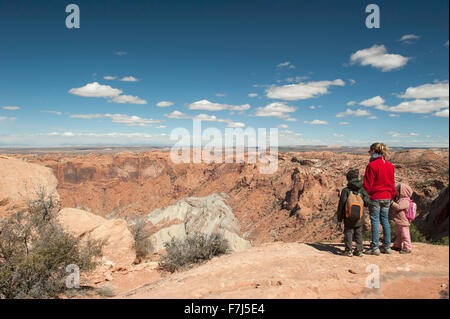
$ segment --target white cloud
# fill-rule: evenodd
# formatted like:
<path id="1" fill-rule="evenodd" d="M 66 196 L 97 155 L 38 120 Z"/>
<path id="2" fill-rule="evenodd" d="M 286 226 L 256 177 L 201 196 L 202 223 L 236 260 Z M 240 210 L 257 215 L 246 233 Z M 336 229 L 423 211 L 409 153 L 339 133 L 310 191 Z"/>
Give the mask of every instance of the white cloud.
<path id="1" fill-rule="evenodd" d="M 385 100 L 381 97 L 380 96 L 376 96 L 370 99 L 365 100 L 359 103 L 361 105 L 371 107 L 371 106 L 375 106 L 384 104 Z"/>
<path id="2" fill-rule="evenodd" d="M 122 56 L 124 56 L 128 54 L 127 52 L 123 51 L 122 51 L 115 52 L 115 55 Z"/>
<path id="3" fill-rule="evenodd" d="M 389 117 L 401 117 L 397 114 L 395 114 L 391 113 L 390 115 L 389 113 Z"/>
<path id="4" fill-rule="evenodd" d="M 193 110 L 197 110 L 218 111 L 225 110 L 242 111 L 247 110 L 251 107 L 250 106 L 249 104 L 240 105 L 240 106 L 235 105 L 221 104 L 217 103 L 213 103 L 207 100 L 201 100 L 193 103 L 189 105 L 189 109 Z"/>
<path id="5" fill-rule="evenodd" d="M 175 103 L 168 101 L 161 101 L 157 103 L 156 106 L 161 107 L 168 107 L 173 105 Z"/>
<path id="6" fill-rule="evenodd" d="M 349 79 L 350 84 L 353 85 L 357 82 L 353 79 Z"/>
<path id="7" fill-rule="evenodd" d="M 421 37 L 420 36 L 413 34 L 408 34 L 403 36 L 398 40 L 404 43 L 412 43 L 414 39 L 415 40 L 417 40 Z"/>
<path id="8" fill-rule="evenodd" d="M 291 113 L 296 111 L 295 107 L 288 106 L 285 102 L 273 102 L 264 107 L 258 107 L 256 111 L 255 116 L 264 117 L 270 117 L 287 118 L 290 116 L 289 115 L 285 113 Z"/>
<path id="9" fill-rule="evenodd" d="M 229 127 L 245 127 L 245 124 L 240 122 L 235 122 L 230 119 L 224 119 L 218 118 L 214 115 L 202 114 L 200 114 L 193 116 L 188 115 L 179 111 L 175 110 L 169 114 L 164 114 L 167 118 L 174 119 L 184 119 L 199 120 L 213 122 L 218 122 L 227 123 L 228 128 Z"/>
<path id="10" fill-rule="evenodd" d="M 408 134 L 401 133 L 395 132 L 388 132 L 388 134 L 395 138 L 408 138 L 412 137 L 419 136 L 419 134 L 413 132 Z"/>
<path id="11" fill-rule="evenodd" d="M 360 65 L 365 66 L 369 65 L 373 67 L 378 68 L 385 72 L 400 68 L 407 64 L 409 57 L 404 57 L 398 54 L 388 54 L 386 49 L 384 45 L 374 45 L 370 48 L 359 50 L 352 54 L 350 60 L 351 64 L 360 63 Z"/>
<path id="12" fill-rule="evenodd" d="M 430 84 L 425 84 L 420 86 L 407 88 L 404 94 L 398 96 L 398 97 L 408 99 L 408 98 L 415 99 L 439 98 L 449 97 L 449 82 L 447 81 L 445 82 L 441 82 Z"/>
<path id="13" fill-rule="evenodd" d="M 337 133 L 333 133 L 333 136 L 336 137 L 342 137 L 345 135 Z"/>
<path id="14" fill-rule="evenodd" d="M 312 121 L 304 121 L 304 123 L 314 125 L 325 125 L 329 123 L 326 121 L 316 119 Z"/>
<path id="15" fill-rule="evenodd" d="M 292 69 L 296 67 L 289 62 L 291 61 L 288 61 L 281 63 L 277 65 L 278 68 L 287 67 L 291 69 Z"/>
<path id="16" fill-rule="evenodd" d="M 350 123 L 348 122 L 344 122 L 346 121 L 342 122 L 339 122 L 339 125 L 347 125 Z"/>
<path id="17" fill-rule="evenodd" d="M 132 76 L 125 76 L 127 77 L 122 77 L 124 78 L 120 79 L 120 81 L 131 82 L 137 82 L 138 80 L 138 79 Z"/>
<path id="18" fill-rule="evenodd" d="M 287 118 L 286 117 L 285 121 L 291 122 L 295 122 L 299 121 L 295 118 L 289 118 L 291 117 Z"/>
<path id="19" fill-rule="evenodd" d="M 111 102 L 120 103 L 139 104 L 147 104 L 147 101 L 143 100 L 136 96 L 126 95 L 119 95 L 121 96 L 113 97 L 111 100 Z"/>
<path id="20" fill-rule="evenodd" d="M 370 116 L 372 115 L 369 111 L 361 109 L 357 109 L 356 111 L 350 109 L 346 109 L 346 111 L 337 114 L 336 117 L 357 116 L 356 117 L 366 116 Z"/>
<path id="21" fill-rule="evenodd" d="M 40 112 L 49 113 L 55 114 L 60 116 L 61 114 L 62 116 L 62 112 L 58 111 L 50 110 L 44 110 Z"/>
<path id="22" fill-rule="evenodd" d="M 356 103 L 356 101 L 350 101 L 346 104 L 349 106 L 354 106 Z"/>
<path id="23" fill-rule="evenodd" d="M 142 118 L 138 116 L 134 115 L 118 114 L 111 114 L 107 113 L 105 114 L 77 114 L 69 116 L 72 118 L 90 119 L 99 118 L 111 118 L 113 123 L 120 123 L 125 124 L 128 126 L 149 126 L 149 124 L 158 123 L 162 122 L 162 120 L 156 120 L 148 118 Z"/>
<path id="24" fill-rule="evenodd" d="M 369 116 L 368 119 L 378 119 L 378 117 L 376 116 Z"/>
<path id="25" fill-rule="evenodd" d="M 433 99 L 431 100 L 417 99 L 415 100 L 402 102 L 396 106 L 390 107 L 387 109 L 391 112 L 406 112 L 419 114 L 423 114 L 430 113 L 441 110 L 441 109 L 449 107 L 449 101 L 444 99 Z"/>
<path id="26" fill-rule="evenodd" d="M 289 126 L 285 124 L 281 124 L 277 126 L 279 127 L 277 128 L 287 129 L 288 127 Z"/>
<path id="27" fill-rule="evenodd" d="M 252 93 L 248 94 L 248 96 L 254 98 L 252 97 L 256 97 L 259 95 L 256 93 Z"/>
<path id="28" fill-rule="evenodd" d="M 116 80 L 117 78 L 117 76 L 104 76 L 104 79 L 107 80 Z"/>
<path id="29" fill-rule="evenodd" d="M 216 93 L 216 96 L 219 97 L 224 97 L 227 95 L 223 93 Z"/>
<path id="30" fill-rule="evenodd" d="M 164 125 L 159 125 L 161 126 L 155 126 L 155 128 L 159 129 L 163 129 L 168 127 Z"/>
<path id="31" fill-rule="evenodd" d="M 448 109 L 444 109 L 435 113 L 434 112 L 434 116 L 441 117 L 447 117 L 448 119 L 449 115 L 449 109 L 447 108 Z"/>
<path id="32" fill-rule="evenodd" d="M 323 81 L 302 83 L 294 84 L 290 84 L 278 87 L 276 86 L 272 86 L 266 90 L 267 96 L 272 99 L 278 99 L 291 101 L 296 100 L 301 100 L 306 99 L 313 98 L 329 93 L 328 88 L 331 86 L 345 86 L 345 82 L 341 79 L 337 79 L 333 81 Z"/>
<path id="33" fill-rule="evenodd" d="M 108 85 L 103 85 L 96 82 L 92 82 L 94 83 L 89 83 L 82 87 L 78 88 L 73 88 L 69 90 L 69 93 L 85 97 L 89 97 L 110 98 L 110 102 L 120 103 L 141 104 L 147 104 L 146 101 L 136 96 L 126 95 L 119 95 L 123 93 L 122 90 L 114 88 Z"/>
<path id="34" fill-rule="evenodd" d="M 18 106 L 5 106 L 3 107 L 2 108 L 2 109 L 7 110 L 18 110 L 21 108 Z"/>
<path id="35" fill-rule="evenodd" d="M 89 83 L 82 87 L 78 88 L 73 88 L 69 90 L 69 93 L 85 97 L 96 97 L 109 98 L 117 96 L 119 96 L 123 91 L 119 89 L 112 88 L 111 86 L 107 85 L 102 85 L 97 82 L 92 82 L 94 83 Z"/>

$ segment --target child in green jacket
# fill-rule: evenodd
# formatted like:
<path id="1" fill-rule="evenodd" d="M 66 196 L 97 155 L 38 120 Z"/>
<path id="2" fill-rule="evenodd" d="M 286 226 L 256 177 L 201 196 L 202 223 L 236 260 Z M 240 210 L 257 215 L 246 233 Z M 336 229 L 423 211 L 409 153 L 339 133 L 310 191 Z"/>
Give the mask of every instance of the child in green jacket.
<path id="1" fill-rule="evenodd" d="M 369 196 L 363 187 L 363 181 L 359 179 L 359 171 L 356 169 L 352 169 L 347 172 L 346 177 L 348 182 L 347 187 L 342 190 L 338 206 L 337 214 L 338 222 L 344 221 L 344 233 L 345 251 L 345 255 L 351 257 L 354 255 L 362 257 L 363 255 L 363 241 L 362 234 L 364 217 L 364 213 L 361 219 L 357 220 L 352 220 L 346 217 L 346 203 L 349 195 L 352 192 L 360 195 L 364 203 L 364 207 L 366 207 L 370 204 L 370 200 Z M 353 238 L 355 238 L 356 248 L 354 252 L 352 252 Z"/>

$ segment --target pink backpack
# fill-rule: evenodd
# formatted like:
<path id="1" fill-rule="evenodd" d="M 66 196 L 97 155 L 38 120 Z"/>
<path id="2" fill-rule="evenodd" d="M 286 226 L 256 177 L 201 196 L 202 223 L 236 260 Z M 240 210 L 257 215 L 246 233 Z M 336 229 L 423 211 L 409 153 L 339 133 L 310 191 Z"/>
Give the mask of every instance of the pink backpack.
<path id="1" fill-rule="evenodd" d="M 411 199 L 410 202 L 409 208 L 406 213 L 406 217 L 409 221 L 413 221 L 415 219 L 416 215 L 417 207 L 416 203 L 414 203 Z"/>

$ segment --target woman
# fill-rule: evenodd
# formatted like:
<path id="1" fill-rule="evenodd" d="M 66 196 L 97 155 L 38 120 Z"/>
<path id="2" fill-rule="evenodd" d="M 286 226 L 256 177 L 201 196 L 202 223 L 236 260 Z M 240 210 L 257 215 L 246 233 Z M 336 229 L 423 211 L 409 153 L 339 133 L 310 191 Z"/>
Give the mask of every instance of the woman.
<path id="1" fill-rule="evenodd" d="M 367 165 L 365 173 L 363 187 L 369 195 L 371 202 L 369 206 L 369 210 L 371 223 L 372 239 L 371 248 L 364 253 L 378 256 L 381 253 L 391 254 L 391 250 L 390 245 L 391 241 L 390 234 L 390 227 L 388 219 L 389 213 L 389 209 L 391 202 L 395 197 L 396 192 L 395 189 L 394 166 L 385 159 L 388 154 L 388 149 L 386 145 L 382 143 L 375 143 L 370 146 L 369 155 L 370 153 L 370 163 Z M 379 228 L 380 220 L 383 228 L 383 246 L 379 249 L 379 238 L 380 232 Z"/>

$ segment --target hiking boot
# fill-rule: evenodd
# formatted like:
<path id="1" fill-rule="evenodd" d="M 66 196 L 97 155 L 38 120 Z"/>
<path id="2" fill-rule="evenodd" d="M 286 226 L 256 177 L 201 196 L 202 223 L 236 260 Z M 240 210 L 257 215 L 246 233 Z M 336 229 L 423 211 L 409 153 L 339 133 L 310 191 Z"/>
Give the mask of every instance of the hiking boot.
<path id="1" fill-rule="evenodd" d="M 391 249 L 397 251 L 401 251 L 402 249 L 398 247 L 394 246 L 392 246 Z"/>
<path id="2" fill-rule="evenodd" d="M 392 254 L 392 252 L 391 248 L 387 247 L 381 247 L 380 252 L 384 254 Z"/>
<path id="3" fill-rule="evenodd" d="M 361 251 L 356 251 L 356 249 L 353 253 L 353 255 L 359 257 L 363 257 L 363 252 Z"/>
<path id="4" fill-rule="evenodd" d="M 405 250 L 404 249 L 400 250 L 400 253 L 403 254 L 410 254 L 411 252 L 411 250 Z"/>
<path id="5" fill-rule="evenodd" d="M 375 248 L 371 248 L 365 251 L 365 254 L 372 255 L 376 255 L 376 256 L 380 255 L 380 249 L 377 247 L 373 247 Z"/>
<path id="6" fill-rule="evenodd" d="M 351 250 L 349 251 L 345 251 L 344 254 L 345 256 L 352 257 L 353 255 L 352 251 Z"/>

